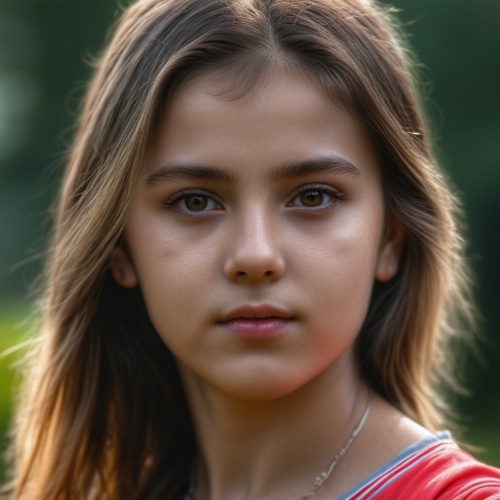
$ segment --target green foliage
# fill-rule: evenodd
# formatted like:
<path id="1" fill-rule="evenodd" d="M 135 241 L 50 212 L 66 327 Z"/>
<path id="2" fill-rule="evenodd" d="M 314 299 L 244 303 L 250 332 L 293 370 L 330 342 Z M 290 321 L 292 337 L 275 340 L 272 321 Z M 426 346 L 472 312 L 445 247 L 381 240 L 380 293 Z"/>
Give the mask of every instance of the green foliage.
<path id="1" fill-rule="evenodd" d="M 15 374 L 15 369 L 14 365 L 23 351 L 23 349 L 14 349 L 25 339 L 27 310 L 25 306 L 18 304 L 14 304 L 8 308 L 4 307 L 0 309 L 0 486 L 2 483 L 4 474 L 2 457 L 8 442 L 7 437 L 7 432 L 9 427 L 12 414 L 12 403 L 14 396 L 17 378 Z"/>
<path id="2" fill-rule="evenodd" d="M 491 424 L 484 426 L 477 424 L 465 434 L 465 441 L 472 445 L 471 453 L 480 460 L 488 464 L 500 467 L 500 429 L 497 425 Z"/>

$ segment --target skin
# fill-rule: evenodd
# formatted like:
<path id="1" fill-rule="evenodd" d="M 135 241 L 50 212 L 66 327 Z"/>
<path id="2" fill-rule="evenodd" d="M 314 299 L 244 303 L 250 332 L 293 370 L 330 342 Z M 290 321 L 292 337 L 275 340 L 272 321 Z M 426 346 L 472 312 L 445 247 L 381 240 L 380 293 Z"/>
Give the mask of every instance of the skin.
<path id="1" fill-rule="evenodd" d="M 176 357 L 194 419 L 200 450 L 200 465 L 197 498 L 230 499 L 300 498 L 347 440 L 365 408 L 369 390 L 358 374 L 353 346 L 365 317 L 374 280 L 389 281 L 397 271 L 404 234 L 399 224 L 386 218 L 381 185 L 381 168 L 376 149 L 355 119 L 345 110 L 326 99 L 311 83 L 279 72 L 261 83 L 255 92 L 236 100 L 225 97 L 216 74 L 199 77 L 178 91 L 163 112 L 128 221 L 126 233 L 127 250 L 116 249 L 111 267 L 115 279 L 124 287 L 141 286 L 149 313 L 158 333 Z M 425 432 L 376 396 L 369 420 L 345 458 L 314 498 L 328 498 L 349 488 Z M 272 318 L 251 320 L 246 313 L 227 321 L 241 307 L 279 308 L 281 316 L 276 329 Z M 392 445 L 380 441 L 390 433 Z M 209 166 L 211 176 L 199 176 Z M 290 165 L 301 166 L 291 175 Z M 264 324 L 266 335 L 258 333 Z"/>

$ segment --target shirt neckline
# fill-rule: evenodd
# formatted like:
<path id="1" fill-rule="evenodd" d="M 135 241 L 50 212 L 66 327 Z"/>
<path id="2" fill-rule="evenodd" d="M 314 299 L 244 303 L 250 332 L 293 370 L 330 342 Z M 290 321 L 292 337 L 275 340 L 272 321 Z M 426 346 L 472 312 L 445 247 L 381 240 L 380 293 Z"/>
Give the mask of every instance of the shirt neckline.
<path id="1" fill-rule="evenodd" d="M 433 444 L 444 441 L 453 441 L 452 437 L 449 431 L 438 431 L 423 438 L 410 445 L 403 450 L 381 467 L 379 468 L 351 489 L 337 497 L 333 500 L 347 500 L 354 495 L 371 482 L 378 477 L 384 474 L 412 455 L 421 451 L 427 447 Z"/>

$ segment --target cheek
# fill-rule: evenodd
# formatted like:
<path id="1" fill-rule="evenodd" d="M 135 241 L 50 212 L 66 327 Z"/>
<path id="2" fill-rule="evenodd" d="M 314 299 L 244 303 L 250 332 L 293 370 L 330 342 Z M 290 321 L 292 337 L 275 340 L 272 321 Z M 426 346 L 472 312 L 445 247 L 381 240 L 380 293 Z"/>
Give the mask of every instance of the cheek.
<path id="1" fill-rule="evenodd" d="M 366 315 L 372 290 L 382 229 L 380 210 L 375 209 L 371 217 L 360 218 L 347 215 L 315 236 L 311 236 L 306 247 L 296 257 L 295 272 L 300 276 L 299 280 L 304 287 L 305 296 L 313 298 L 315 303 L 314 309 L 334 323 L 332 327 L 338 327 L 338 331 L 352 332 L 360 327 Z M 299 262 L 308 263 L 301 266 Z"/>
<path id="2" fill-rule="evenodd" d="M 149 315 L 157 331 L 163 334 L 183 328 L 188 328 L 194 311 L 200 311 L 207 297 L 211 292 L 211 286 L 214 282 L 215 261 L 216 259 L 215 250 L 208 245 L 200 246 L 200 241 L 193 241 L 176 232 L 174 228 L 149 220 L 136 221 L 132 219 L 129 223 L 127 240 Z"/>

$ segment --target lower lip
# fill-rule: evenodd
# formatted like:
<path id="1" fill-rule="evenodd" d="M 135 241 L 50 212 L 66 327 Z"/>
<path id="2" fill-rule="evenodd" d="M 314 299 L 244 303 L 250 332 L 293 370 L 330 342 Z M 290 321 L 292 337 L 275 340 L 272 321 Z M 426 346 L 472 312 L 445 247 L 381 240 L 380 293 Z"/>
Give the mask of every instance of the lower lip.
<path id="1" fill-rule="evenodd" d="M 227 328 L 233 333 L 243 338 L 256 339 L 260 339 L 271 338 L 275 336 L 291 323 L 292 319 L 276 318 L 264 318 L 262 319 L 236 319 L 222 323 Z"/>

